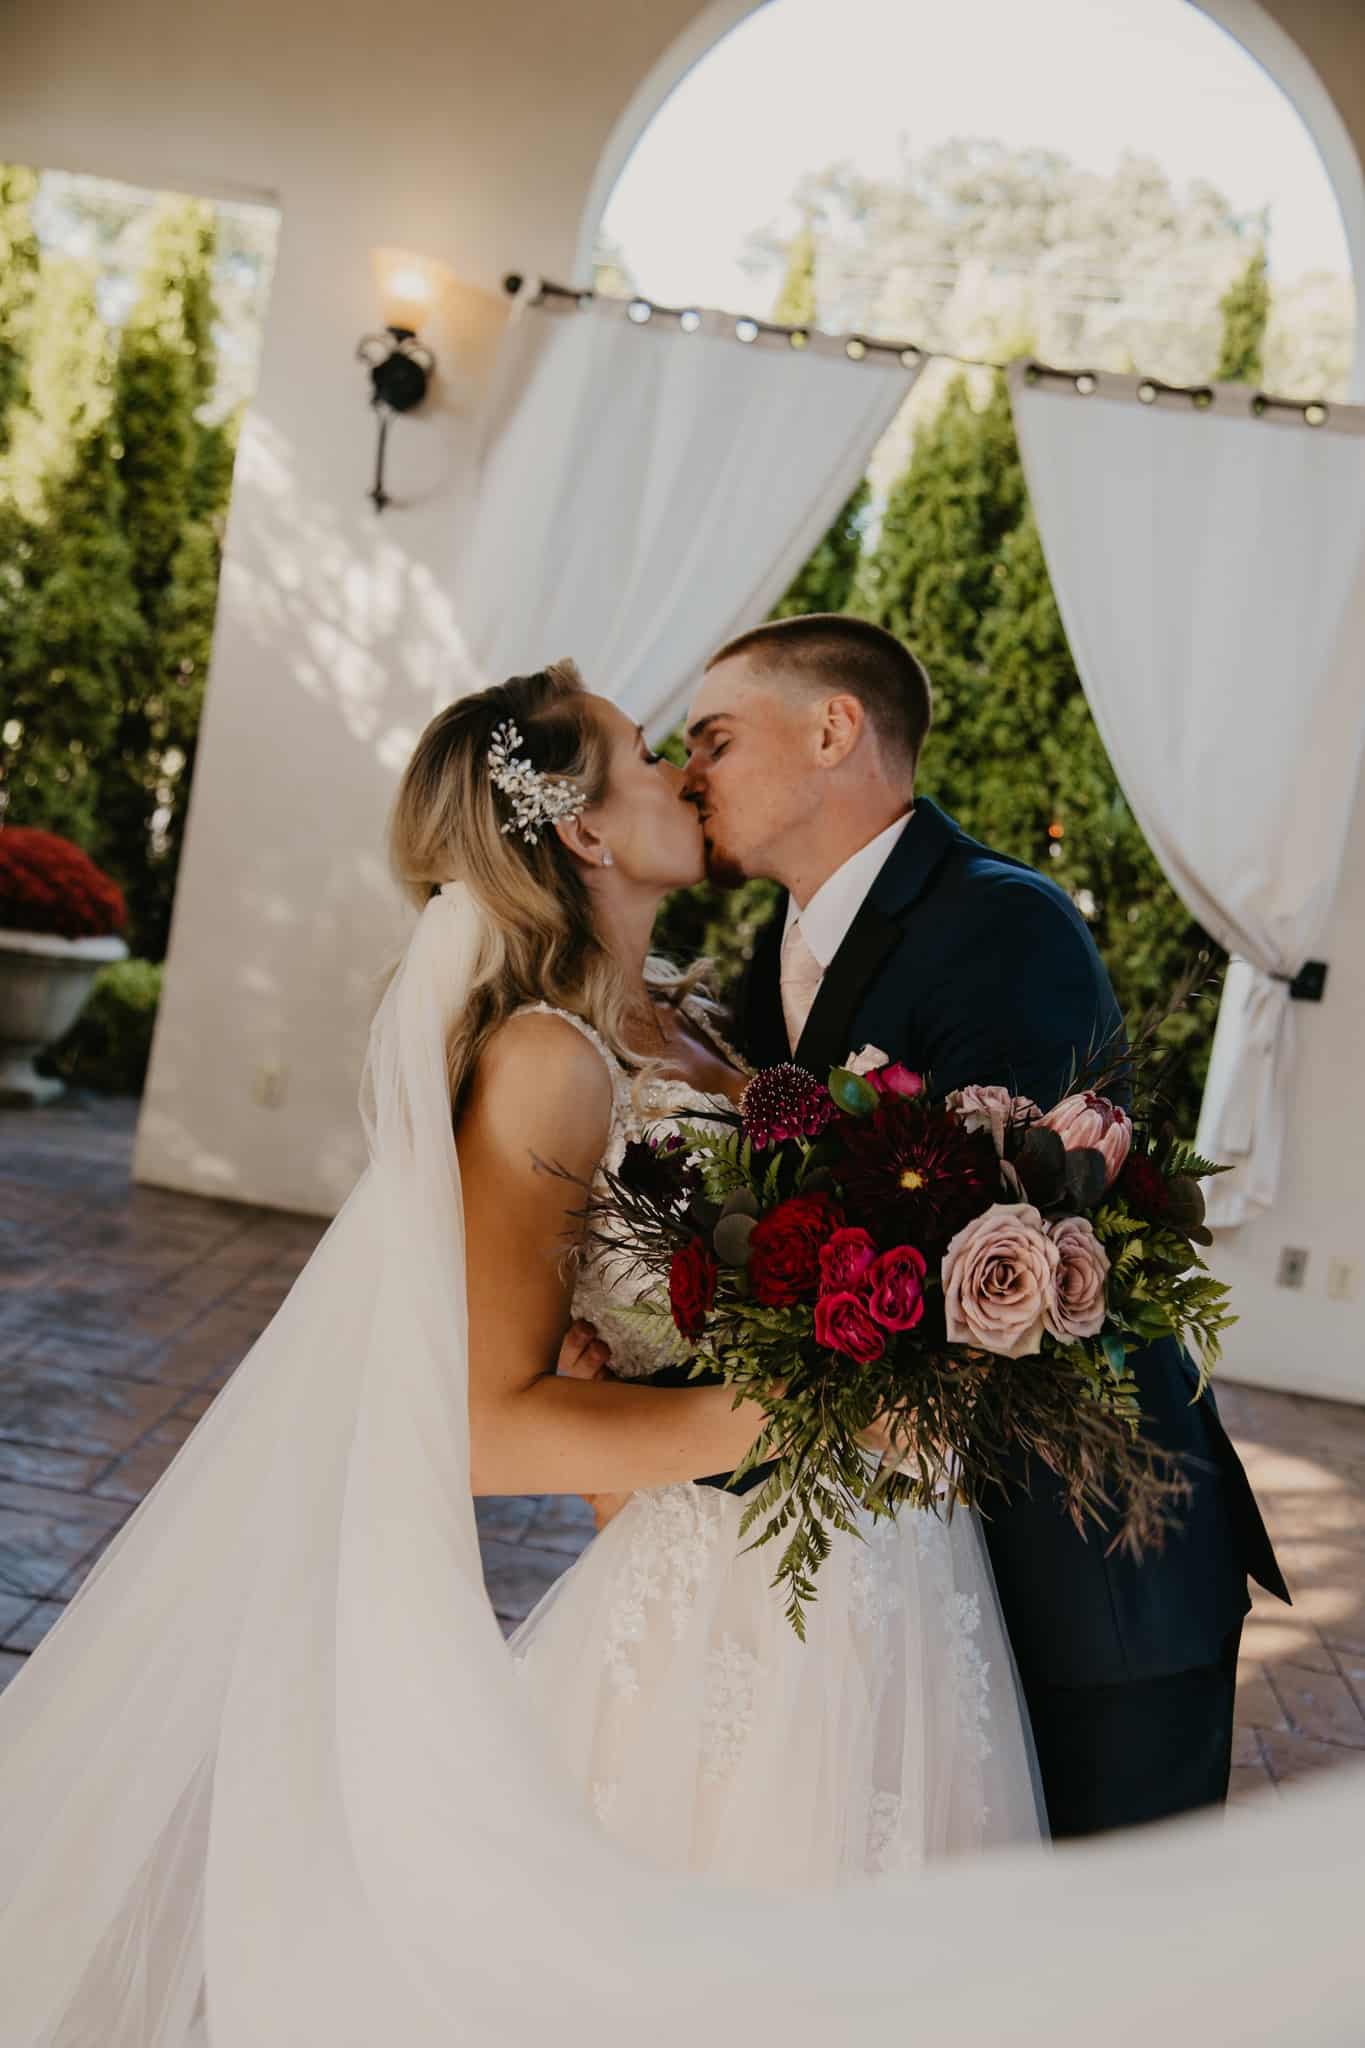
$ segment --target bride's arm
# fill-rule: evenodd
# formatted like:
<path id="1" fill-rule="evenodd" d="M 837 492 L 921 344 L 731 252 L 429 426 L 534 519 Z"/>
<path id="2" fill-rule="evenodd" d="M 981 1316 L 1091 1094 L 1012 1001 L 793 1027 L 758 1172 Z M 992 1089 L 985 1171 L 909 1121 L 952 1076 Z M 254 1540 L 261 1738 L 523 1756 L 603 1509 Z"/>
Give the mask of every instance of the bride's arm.
<path id="1" fill-rule="evenodd" d="M 476 1494 L 627 1492 L 733 1468 L 761 1429 L 763 1411 L 749 1402 L 736 1409 L 726 1387 L 659 1389 L 610 1380 L 583 1380 L 555 1376 L 556 1355 L 571 1314 L 572 1279 L 563 1253 L 574 1238 L 582 1191 L 534 1162 L 548 1161 L 587 1181 L 605 1152 L 611 1117 L 611 1085 L 603 1060 L 581 1035 L 560 1019 L 538 1013 L 517 1018 L 497 1034 L 482 1058 L 457 1134 L 465 1216 L 470 1334 L 471 1487 Z"/>

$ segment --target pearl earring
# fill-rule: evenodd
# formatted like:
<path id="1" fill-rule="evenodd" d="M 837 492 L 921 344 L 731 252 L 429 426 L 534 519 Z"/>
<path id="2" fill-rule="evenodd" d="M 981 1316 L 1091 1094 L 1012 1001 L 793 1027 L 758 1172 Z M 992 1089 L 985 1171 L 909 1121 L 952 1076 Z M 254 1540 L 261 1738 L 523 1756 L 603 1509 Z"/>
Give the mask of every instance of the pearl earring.
<path id="1" fill-rule="evenodd" d="M 614 865 L 612 856 L 609 850 L 604 850 L 601 863 L 603 867 L 610 867 Z"/>

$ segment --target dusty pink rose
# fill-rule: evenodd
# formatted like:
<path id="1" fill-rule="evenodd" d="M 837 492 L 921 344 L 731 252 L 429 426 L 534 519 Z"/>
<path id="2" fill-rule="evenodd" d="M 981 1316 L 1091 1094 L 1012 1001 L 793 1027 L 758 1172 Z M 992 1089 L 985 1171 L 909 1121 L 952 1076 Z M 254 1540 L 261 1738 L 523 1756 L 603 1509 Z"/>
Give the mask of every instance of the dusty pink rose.
<path id="1" fill-rule="evenodd" d="M 870 1273 L 878 1256 L 875 1242 L 866 1230 L 859 1228 L 838 1229 L 820 1249 L 820 1293 L 856 1292 Z"/>
<path id="2" fill-rule="evenodd" d="M 1040 1117 L 1038 1106 L 1029 1098 L 1013 1096 L 1005 1087 L 973 1085 L 953 1092 L 946 1098 L 945 1107 L 957 1115 L 968 1131 L 989 1129 L 999 1158 L 1004 1156 L 1005 1134 L 1013 1123 L 1024 1129 Z"/>
<path id="3" fill-rule="evenodd" d="M 959 1231 L 947 1246 L 942 1266 L 947 1336 L 951 1342 L 975 1345 L 997 1355 L 1013 1358 L 1034 1354 L 1040 1349 L 1047 1314 L 1051 1311 L 1060 1255 L 1048 1233 L 1039 1210 L 1029 1204 L 996 1204 Z"/>
<path id="4" fill-rule="evenodd" d="M 1067 1097 L 1042 1117 L 1042 1125 L 1057 1134 L 1067 1151 L 1093 1149 L 1101 1153 L 1106 1167 L 1106 1188 L 1112 1185 L 1125 1163 L 1132 1141 L 1132 1125 L 1127 1113 L 1102 1096 L 1087 1092 Z"/>
<path id="5" fill-rule="evenodd" d="M 814 1310 L 814 1332 L 817 1342 L 828 1349 L 842 1353 L 859 1363 L 872 1363 L 884 1353 L 886 1340 L 885 1332 L 873 1319 L 864 1300 L 852 1292 L 820 1296 Z"/>
<path id="6" fill-rule="evenodd" d="M 871 1271 L 866 1299 L 870 1314 L 878 1324 L 889 1331 L 904 1331 L 916 1327 L 924 1314 L 923 1282 L 927 1271 L 925 1257 L 911 1245 L 894 1248 L 879 1258 Z"/>
<path id="7" fill-rule="evenodd" d="M 1088 1219 L 1069 1215 L 1049 1225 L 1048 1233 L 1059 1254 L 1054 1296 L 1045 1316 L 1047 1331 L 1062 1341 L 1098 1335 L 1106 1316 L 1105 1280 L 1111 1265 Z"/>

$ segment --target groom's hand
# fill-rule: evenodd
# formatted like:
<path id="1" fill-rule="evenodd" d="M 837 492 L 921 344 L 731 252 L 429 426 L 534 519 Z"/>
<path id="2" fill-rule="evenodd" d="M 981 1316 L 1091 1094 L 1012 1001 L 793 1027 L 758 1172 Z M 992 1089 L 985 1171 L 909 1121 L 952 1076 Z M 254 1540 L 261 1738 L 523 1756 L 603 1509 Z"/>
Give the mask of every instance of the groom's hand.
<path id="1" fill-rule="evenodd" d="M 556 1367 L 558 1376 L 590 1380 L 614 1377 L 609 1371 L 610 1349 L 598 1336 L 595 1325 L 584 1319 L 577 1319 L 569 1328 L 562 1341 Z M 598 1534 L 630 1499 L 630 1494 L 583 1494 L 593 1513 Z"/>

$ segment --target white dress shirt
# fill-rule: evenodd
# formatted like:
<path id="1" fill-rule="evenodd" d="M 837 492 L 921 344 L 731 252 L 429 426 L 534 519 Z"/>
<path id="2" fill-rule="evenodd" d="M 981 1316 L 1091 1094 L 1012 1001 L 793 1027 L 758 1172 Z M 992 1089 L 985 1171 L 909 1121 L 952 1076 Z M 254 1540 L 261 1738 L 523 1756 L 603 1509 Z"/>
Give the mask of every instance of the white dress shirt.
<path id="1" fill-rule="evenodd" d="M 802 938 L 823 971 L 828 969 L 872 886 L 913 814 L 911 810 L 896 820 L 843 863 L 814 893 L 804 908 L 799 911 L 793 898 L 789 899 L 784 935 L 799 921 Z"/>

